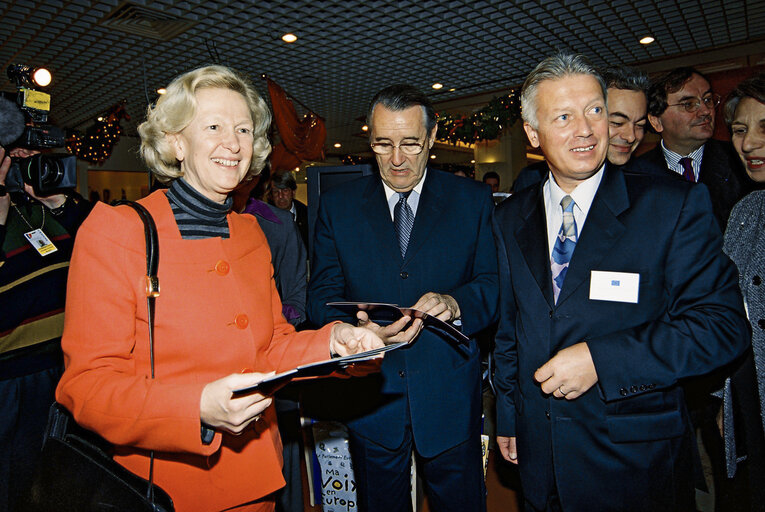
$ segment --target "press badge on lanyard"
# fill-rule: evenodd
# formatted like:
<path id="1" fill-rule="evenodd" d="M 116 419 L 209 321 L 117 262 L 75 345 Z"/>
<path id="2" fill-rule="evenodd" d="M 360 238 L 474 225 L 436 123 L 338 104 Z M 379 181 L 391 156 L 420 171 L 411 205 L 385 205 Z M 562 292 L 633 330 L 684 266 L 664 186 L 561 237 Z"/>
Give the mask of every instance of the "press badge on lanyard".
<path id="1" fill-rule="evenodd" d="M 38 228 L 23 234 L 28 241 L 37 251 L 42 257 L 57 251 L 57 248 L 45 234 L 42 229 Z"/>

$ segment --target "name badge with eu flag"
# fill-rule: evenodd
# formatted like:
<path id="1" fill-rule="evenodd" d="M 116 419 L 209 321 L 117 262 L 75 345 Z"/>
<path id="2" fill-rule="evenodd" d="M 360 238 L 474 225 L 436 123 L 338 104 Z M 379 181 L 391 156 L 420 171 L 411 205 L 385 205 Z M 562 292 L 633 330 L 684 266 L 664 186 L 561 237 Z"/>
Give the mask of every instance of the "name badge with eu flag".
<path id="1" fill-rule="evenodd" d="M 591 271 L 590 293 L 589 298 L 592 300 L 599 300 L 617 302 L 634 303 L 638 303 L 638 298 L 640 275 L 636 273 L 597 271 Z"/>

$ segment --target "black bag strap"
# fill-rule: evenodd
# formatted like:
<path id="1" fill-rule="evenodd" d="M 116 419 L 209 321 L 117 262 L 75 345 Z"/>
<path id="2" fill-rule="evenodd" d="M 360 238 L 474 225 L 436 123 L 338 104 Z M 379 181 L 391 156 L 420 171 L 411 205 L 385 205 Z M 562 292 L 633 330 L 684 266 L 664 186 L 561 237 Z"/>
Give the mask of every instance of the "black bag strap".
<path id="1" fill-rule="evenodd" d="M 146 289 L 149 332 L 149 342 L 151 374 L 152 380 L 154 377 L 154 334 L 155 300 L 160 295 L 160 286 L 158 276 L 159 252 L 158 236 L 155 223 L 151 215 L 146 208 L 136 202 L 125 200 L 119 200 L 114 205 L 124 205 L 129 206 L 137 212 L 143 222 L 146 248 Z"/>
<path id="2" fill-rule="evenodd" d="M 149 334 L 149 341 L 151 376 L 153 380 L 155 375 L 154 366 L 154 333 L 155 301 L 160 293 L 160 286 L 158 276 L 159 252 L 158 236 L 155 222 L 146 208 L 136 202 L 125 200 L 119 200 L 114 205 L 125 205 L 134 209 L 142 220 L 144 227 L 146 250 L 146 288 Z M 152 449 L 150 456 L 149 485 L 147 491 L 147 499 L 154 503 L 153 469 L 154 463 L 154 452 Z"/>

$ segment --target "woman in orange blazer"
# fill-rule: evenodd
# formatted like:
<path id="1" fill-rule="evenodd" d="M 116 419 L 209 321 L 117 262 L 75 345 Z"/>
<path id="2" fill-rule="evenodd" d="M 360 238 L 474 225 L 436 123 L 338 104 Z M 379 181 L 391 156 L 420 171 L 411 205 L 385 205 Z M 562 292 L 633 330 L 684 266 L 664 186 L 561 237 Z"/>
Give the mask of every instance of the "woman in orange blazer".
<path id="1" fill-rule="evenodd" d="M 176 78 L 139 128 L 144 160 L 159 178 L 171 182 L 169 190 L 155 192 L 141 202 L 154 217 L 159 235 L 161 296 L 156 300 L 155 341 L 155 379 L 150 376 L 147 315 L 145 296 L 145 249 L 142 223 L 132 209 L 98 204 L 79 231 L 71 263 L 63 341 L 66 369 L 57 391 L 57 399 L 71 411 L 80 425 L 95 431 L 115 445 L 117 462 L 148 479 L 150 449 L 155 452 L 154 481 L 170 494 L 178 511 L 273 510 L 272 492 L 284 485 L 281 473 L 281 445 L 271 399 L 258 394 L 233 399 L 231 390 L 254 384 L 270 372 L 279 372 L 301 364 L 382 346 L 382 340 L 371 331 L 346 324 L 330 324 L 317 331 L 296 332 L 281 315 L 281 303 L 273 282 L 268 244 L 254 217 L 231 213 L 229 194 L 243 180 L 259 173 L 271 148 L 265 135 L 271 119 L 267 107 L 246 79 L 226 67 L 209 65 Z"/>

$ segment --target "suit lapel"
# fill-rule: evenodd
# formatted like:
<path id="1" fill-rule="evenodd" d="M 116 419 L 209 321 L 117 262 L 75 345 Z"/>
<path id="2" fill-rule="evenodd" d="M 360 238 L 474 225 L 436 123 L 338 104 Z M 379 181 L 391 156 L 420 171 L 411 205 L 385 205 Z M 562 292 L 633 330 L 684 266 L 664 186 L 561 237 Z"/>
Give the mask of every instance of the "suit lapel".
<path id="1" fill-rule="evenodd" d="M 377 245 L 377 250 L 386 261 L 395 262 L 401 262 L 401 256 L 399 246 L 391 218 L 382 183 L 379 177 L 373 177 L 365 189 L 362 202 L 363 208 L 362 216 L 368 224 L 372 235 L 367 237 L 370 244 Z"/>
<path id="2" fill-rule="evenodd" d="M 596 270 L 612 246 L 618 241 L 627 228 L 617 217 L 629 207 L 629 200 L 624 176 L 621 169 L 607 165 L 604 175 L 589 211 L 572 257 L 558 301 L 558 306 L 574 293 L 578 287 L 589 280 L 591 271 Z"/>
<path id="3" fill-rule="evenodd" d="M 516 239 L 528 267 L 549 305 L 553 307 L 552 279 L 550 265 L 549 250 L 547 242 L 547 224 L 542 190 L 546 179 L 536 187 L 536 193 L 528 194 L 524 199 L 525 203 L 520 211 L 527 212 L 521 225 L 515 232 Z"/>
<path id="4" fill-rule="evenodd" d="M 417 213 L 408 245 L 404 264 L 407 264 L 417 253 L 423 246 L 434 231 L 438 222 L 444 214 L 444 210 L 446 206 L 446 202 L 443 197 L 443 187 L 436 170 L 428 169 L 427 175 L 422 190 L 417 209 Z"/>
<path id="5" fill-rule="evenodd" d="M 705 145 L 704 152 L 700 167 L 699 182 L 704 183 L 711 188 L 721 187 L 725 187 L 730 178 L 731 170 L 729 163 L 726 161 L 724 153 L 719 152 L 714 140 L 710 139 Z M 711 194 L 714 191 L 710 190 Z"/>

